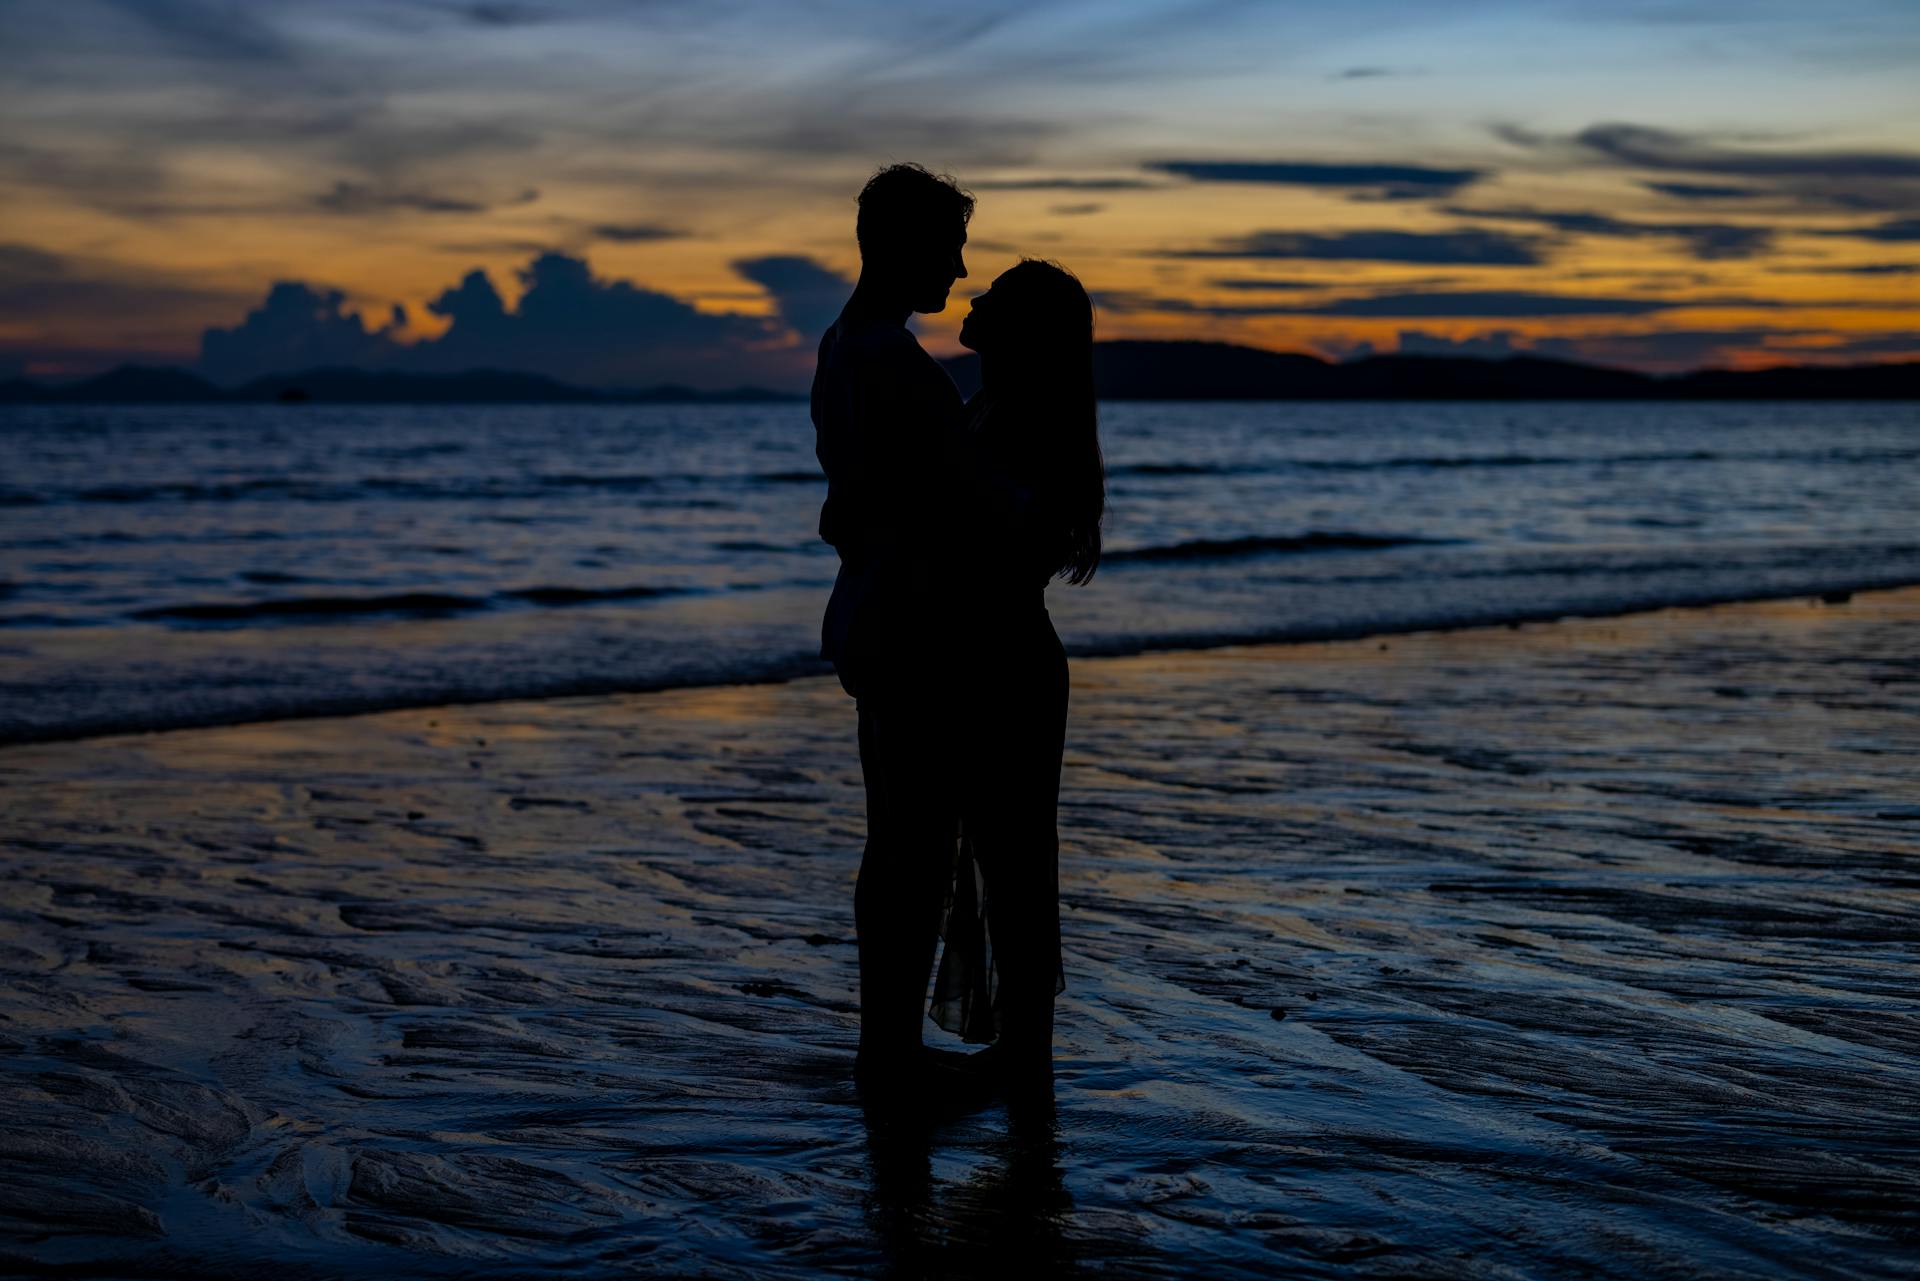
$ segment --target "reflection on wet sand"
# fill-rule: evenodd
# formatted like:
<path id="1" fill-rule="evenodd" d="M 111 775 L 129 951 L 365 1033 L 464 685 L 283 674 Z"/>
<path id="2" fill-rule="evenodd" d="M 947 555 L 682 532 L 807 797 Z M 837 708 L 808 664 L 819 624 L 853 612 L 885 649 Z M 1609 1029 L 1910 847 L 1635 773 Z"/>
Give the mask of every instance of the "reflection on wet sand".
<path id="1" fill-rule="evenodd" d="M 1053 1108 L 988 1103 L 911 1124 L 863 1113 L 848 1077 L 856 1029 L 850 889 L 863 833 L 850 706 L 833 681 L 491 704 L 0 749 L 0 827 L 7 851 L 0 938 L 0 1270 L 150 1276 L 363 1275 L 954 1275 L 1522 1277 L 1901 1276 L 1920 1237 L 1920 872 L 1918 589 L 1554 624 L 1078 662 L 1062 801 L 1066 992 L 1060 997 Z"/>

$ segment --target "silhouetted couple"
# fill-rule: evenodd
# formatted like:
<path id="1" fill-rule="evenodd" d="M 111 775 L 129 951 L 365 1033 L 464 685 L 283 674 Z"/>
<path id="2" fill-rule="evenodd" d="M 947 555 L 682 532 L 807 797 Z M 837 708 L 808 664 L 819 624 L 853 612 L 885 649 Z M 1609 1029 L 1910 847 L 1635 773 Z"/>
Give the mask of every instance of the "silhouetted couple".
<path id="1" fill-rule="evenodd" d="M 910 1101 L 946 1083 L 1050 1083 L 1053 997 L 1065 987 L 1060 945 L 1056 812 L 1068 693 L 1067 663 L 1043 601 L 1049 581 L 1086 582 L 1099 562 L 1104 489 L 1092 380 L 1092 306 L 1077 280 L 1055 264 L 1024 259 L 973 301 L 959 340 L 980 355 L 982 388 L 969 402 L 905 326 L 912 312 L 942 312 L 955 280 L 967 276 L 962 253 L 974 200 L 949 179 L 905 163 L 880 170 L 861 191 L 856 227 L 863 268 L 852 296 L 820 344 L 811 400 L 818 455 L 829 483 L 819 531 L 842 558 L 823 626 L 823 649 L 858 708 L 858 739 L 867 797 L 868 837 L 855 890 L 862 1023 L 855 1075 L 863 1092 Z M 943 1028 L 990 1047 L 967 1056 L 923 1046 L 922 1011 L 938 942 L 946 940 L 929 1014 Z"/>

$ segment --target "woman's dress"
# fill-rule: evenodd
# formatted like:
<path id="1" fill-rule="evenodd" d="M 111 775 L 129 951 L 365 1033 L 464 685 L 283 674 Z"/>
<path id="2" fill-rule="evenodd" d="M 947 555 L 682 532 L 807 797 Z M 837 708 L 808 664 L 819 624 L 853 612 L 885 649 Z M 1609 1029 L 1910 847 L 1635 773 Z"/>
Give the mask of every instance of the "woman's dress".
<path id="1" fill-rule="evenodd" d="M 971 1042 L 1023 1039 L 1050 1043 L 1052 998 L 1066 988 L 1059 930 L 1057 802 L 1068 698 L 1066 657 L 1045 608 L 1044 589 L 1058 567 L 1061 537 L 1025 478 L 1008 469 L 1014 451 L 1002 449 L 990 403 L 977 397 L 968 418 L 972 460 L 968 566 L 956 604 L 954 625 L 963 631 L 966 675 L 955 731 L 960 737 L 961 824 L 941 919 L 942 953 L 929 1015 L 939 1025 Z"/>

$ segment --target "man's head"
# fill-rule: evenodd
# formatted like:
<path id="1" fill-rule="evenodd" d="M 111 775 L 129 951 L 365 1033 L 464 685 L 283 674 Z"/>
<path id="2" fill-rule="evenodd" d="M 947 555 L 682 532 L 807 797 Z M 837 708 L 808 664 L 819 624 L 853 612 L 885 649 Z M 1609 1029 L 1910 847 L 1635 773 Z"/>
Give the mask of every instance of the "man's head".
<path id="1" fill-rule="evenodd" d="M 943 311 L 954 280 L 967 276 L 962 251 L 975 199 L 947 176 L 935 174 L 916 164 L 902 162 L 879 169 L 859 194 L 856 234 L 862 255 L 862 279 L 898 291 L 913 311 L 931 313 Z"/>

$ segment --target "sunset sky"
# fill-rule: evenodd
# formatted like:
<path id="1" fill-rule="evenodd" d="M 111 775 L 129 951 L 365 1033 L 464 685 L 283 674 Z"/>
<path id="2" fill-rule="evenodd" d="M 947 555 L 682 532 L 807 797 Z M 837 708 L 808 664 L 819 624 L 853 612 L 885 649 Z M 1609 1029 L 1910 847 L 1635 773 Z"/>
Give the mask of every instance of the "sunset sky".
<path id="1" fill-rule="evenodd" d="M 1659 370 L 1715 363 L 1920 358 L 1920 5 L 1911 0 L 1456 0 L 1452 3 L 965 3 L 511 0 L 12 0 L 1 6 L 0 376 L 77 377 L 130 359 L 194 366 L 220 382 L 323 363 L 415 368 L 522 367 L 592 385 L 803 385 L 815 342 L 856 270 L 852 196 L 878 163 L 909 158 L 952 173 L 979 196 L 965 279 L 946 313 L 919 326 L 930 348 L 949 351 L 967 297 L 1023 254 L 1060 260 L 1096 294 L 1101 337 L 1207 337 L 1340 357 L 1371 349 L 1495 354 L 1520 348 Z"/>

